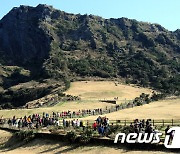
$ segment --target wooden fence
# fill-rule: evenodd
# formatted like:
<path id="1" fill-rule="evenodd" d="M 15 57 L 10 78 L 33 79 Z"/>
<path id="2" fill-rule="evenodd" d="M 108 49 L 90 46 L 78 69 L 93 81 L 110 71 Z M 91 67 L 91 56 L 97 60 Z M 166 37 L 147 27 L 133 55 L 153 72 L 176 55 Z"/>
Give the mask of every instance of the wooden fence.
<path id="1" fill-rule="evenodd" d="M 151 126 L 169 126 L 167 125 L 172 126 L 180 126 L 180 119 L 154 119 L 156 120 L 152 119 L 149 119 L 151 124 L 153 125 Z M 110 121 L 109 125 L 118 126 L 118 125 L 125 126 L 129 126 L 132 122 L 133 124 L 133 120 L 110 120 Z M 84 123 L 86 127 L 91 126 L 92 126 L 96 119 L 92 120 L 83 120 L 83 124 Z M 5 127 L 9 127 L 7 123 L 7 120 L 2 120 L 4 121 L 0 121 L 0 125 Z M 63 126 L 63 122 L 62 120 L 58 120 L 60 121 L 60 126 Z"/>
<path id="2" fill-rule="evenodd" d="M 157 119 L 153 120 L 155 119 L 150 119 L 150 123 L 154 126 L 169 126 L 167 125 L 172 126 L 180 126 L 180 119 Z M 114 126 L 118 125 L 125 126 L 129 126 L 132 122 L 133 124 L 133 120 L 110 120 L 110 125 L 116 125 Z M 95 122 L 92 120 L 88 120 L 84 122 L 86 123 L 86 124 L 90 126 Z"/>

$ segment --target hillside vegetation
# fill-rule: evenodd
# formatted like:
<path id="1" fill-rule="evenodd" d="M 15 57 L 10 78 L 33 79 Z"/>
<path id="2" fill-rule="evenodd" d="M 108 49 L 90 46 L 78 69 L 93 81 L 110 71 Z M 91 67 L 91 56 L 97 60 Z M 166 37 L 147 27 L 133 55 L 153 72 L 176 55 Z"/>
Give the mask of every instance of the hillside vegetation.
<path id="1" fill-rule="evenodd" d="M 125 18 L 113 19 L 104 19 L 100 17 L 91 15 L 70 14 L 53 8 L 52 6 L 42 5 L 41 4 L 36 7 L 22 6 L 13 9 L 1 19 L 0 24 L 0 103 L 3 108 L 15 106 L 20 106 L 30 101 L 38 99 L 54 92 L 54 89 L 60 86 L 56 93 L 60 93 L 69 87 L 69 81 L 80 80 L 90 77 L 107 79 L 122 78 L 128 83 L 132 83 L 147 87 L 149 86 L 168 94 L 179 95 L 180 89 L 180 64 L 179 60 L 180 56 L 180 30 L 173 32 L 169 31 L 157 24 L 151 24 Z M 27 84 L 24 89 L 22 85 L 20 89 L 12 90 L 12 87 L 22 83 Z M 34 81 L 38 84 L 34 87 Z"/>

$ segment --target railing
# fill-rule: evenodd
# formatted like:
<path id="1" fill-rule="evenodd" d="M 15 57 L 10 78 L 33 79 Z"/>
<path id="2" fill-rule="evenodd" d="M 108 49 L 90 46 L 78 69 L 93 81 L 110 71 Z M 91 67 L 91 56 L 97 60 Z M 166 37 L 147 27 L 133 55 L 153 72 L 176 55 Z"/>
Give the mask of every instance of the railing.
<path id="1" fill-rule="evenodd" d="M 169 126 L 167 125 L 172 126 L 180 126 L 180 119 L 158 119 L 160 120 L 156 119 L 157 120 L 151 119 L 150 122 L 152 125 L 153 126 Z M 133 120 L 110 120 L 109 126 L 110 125 L 116 126 L 118 125 L 125 126 L 129 126 L 132 122 L 133 124 Z M 92 120 L 79 120 L 84 122 L 83 123 L 85 124 L 85 127 L 92 126 L 94 122 L 96 119 Z M 4 121 L 0 120 L 0 126 L 7 127 L 14 127 L 7 124 L 7 119 L 2 120 Z M 63 126 L 63 120 L 58 120 L 60 121 L 59 126 Z M 71 123 L 70 124 L 71 126 Z"/>
<path id="2" fill-rule="evenodd" d="M 155 119 L 150 119 L 150 123 L 154 126 L 158 125 L 163 126 L 168 126 L 166 125 L 173 126 L 180 126 L 180 119 L 159 119 L 153 120 Z M 122 125 L 126 126 L 131 124 L 132 122 L 133 124 L 133 120 L 111 120 L 110 123 L 114 125 Z"/>
<path id="3" fill-rule="evenodd" d="M 167 125 L 172 126 L 180 126 L 180 119 L 155 119 L 157 120 L 151 119 L 150 122 L 152 125 L 153 126 L 169 126 Z M 116 125 L 114 126 L 118 125 L 125 126 L 129 126 L 132 122 L 133 124 L 133 120 L 110 120 L 110 125 Z M 94 122 L 93 120 L 87 120 L 83 122 L 90 124 L 88 125 L 91 126 Z"/>

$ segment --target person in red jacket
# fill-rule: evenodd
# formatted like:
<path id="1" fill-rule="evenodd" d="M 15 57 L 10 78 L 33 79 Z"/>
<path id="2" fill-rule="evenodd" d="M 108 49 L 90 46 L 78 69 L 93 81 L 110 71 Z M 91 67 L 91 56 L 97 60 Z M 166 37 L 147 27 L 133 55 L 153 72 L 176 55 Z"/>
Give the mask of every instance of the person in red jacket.
<path id="1" fill-rule="evenodd" d="M 96 120 L 93 124 L 93 126 L 92 126 L 94 131 L 96 131 L 97 127 L 97 125 Z"/>

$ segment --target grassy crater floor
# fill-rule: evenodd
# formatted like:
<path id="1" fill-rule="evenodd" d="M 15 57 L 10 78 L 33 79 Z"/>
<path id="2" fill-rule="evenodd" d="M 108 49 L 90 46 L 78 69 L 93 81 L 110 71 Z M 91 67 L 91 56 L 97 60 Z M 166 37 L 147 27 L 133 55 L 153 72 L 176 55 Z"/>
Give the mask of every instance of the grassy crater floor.
<path id="1" fill-rule="evenodd" d="M 52 107 L 47 107 L 31 109 L 20 109 L 4 110 L 0 110 L 0 117 L 2 116 L 5 118 L 10 118 L 15 115 L 17 116 L 15 117 L 21 117 L 25 115 L 29 115 L 35 113 L 41 114 L 44 112 L 48 113 L 57 112 L 68 111 L 66 110 L 76 111 L 84 109 L 90 109 L 101 108 L 105 109 L 107 105 L 107 107 L 113 106 L 115 105 L 108 103 L 98 101 L 102 99 L 109 100 L 114 100 L 115 97 L 118 97 L 117 104 L 119 104 L 132 100 L 136 97 L 137 97 L 142 93 L 151 94 L 153 90 L 146 88 L 142 88 L 132 85 L 127 85 L 116 82 L 110 81 L 81 81 L 77 82 L 72 82 L 71 85 L 70 89 L 64 93 L 69 94 L 74 96 L 78 96 L 82 99 L 80 101 L 60 102 L 56 105 Z"/>

